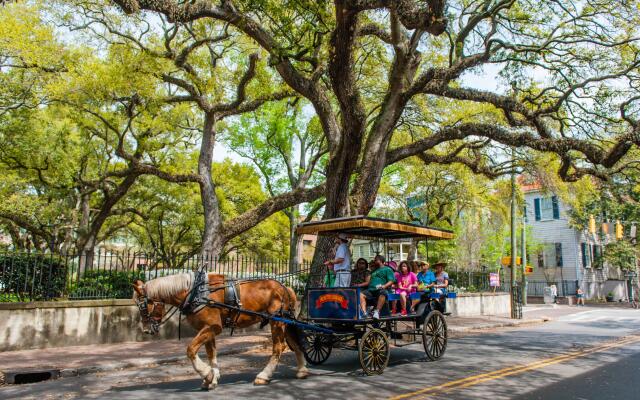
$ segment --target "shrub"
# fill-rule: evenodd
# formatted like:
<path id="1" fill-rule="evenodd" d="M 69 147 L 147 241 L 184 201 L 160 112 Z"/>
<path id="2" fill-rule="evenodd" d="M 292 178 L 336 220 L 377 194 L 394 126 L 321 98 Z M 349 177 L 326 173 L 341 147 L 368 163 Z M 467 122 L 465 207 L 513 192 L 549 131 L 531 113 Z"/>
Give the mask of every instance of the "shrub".
<path id="1" fill-rule="evenodd" d="M 66 283 L 67 269 L 62 258 L 55 255 L 22 253 L 24 254 L 0 254 L 0 290 L 2 294 L 0 301 L 27 301 L 46 300 L 63 296 Z"/>
<path id="2" fill-rule="evenodd" d="M 97 270 L 86 270 L 77 283 L 73 284 L 69 297 L 77 299 L 82 298 L 130 298 L 132 295 L 132 282 L 136 279 L 144 279 L 144 273 L 137 271 L 98 270 Z"/>

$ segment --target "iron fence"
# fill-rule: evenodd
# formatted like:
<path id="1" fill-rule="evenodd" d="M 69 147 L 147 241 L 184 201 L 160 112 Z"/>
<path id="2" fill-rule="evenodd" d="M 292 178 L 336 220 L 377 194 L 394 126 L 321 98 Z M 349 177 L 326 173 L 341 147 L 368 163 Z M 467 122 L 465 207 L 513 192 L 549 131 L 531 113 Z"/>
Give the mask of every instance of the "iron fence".
<path id="1" fill-rule="evenodd" d="M 167 261 L 166 257 L 157 254 L 128 251 L 101 250 L 91 253 L 78 253 L 59 254 L 9 251 L 0 253 L 0 302 L 24 302 L 63 299 L 73 300 L 88 299 L 129 298 L 133 295 L 131 285 L 136 278 L 145 281 L 158 277 L 197 270 L 203 266 L 209 272 L 219 273 L 237 279 L 275 278 L 298 291 L 303 290 L 308 278 L 309 265 L 305 263 L 290 267 L 288 260 L 266 260 L 242 256 L 221 258 L 196 255 L 183 258 L 179 263 Z"/>
<path id="2" fill-rule="evenodd" d="M 555 284 L 558 292 L 558 296 L 571 296 L 575 295 L 579 285 L 578 284 L 579 282 L 575 280 L 560 280 L 562 281 L 553 282 L 549 283 L 545 281 L 527 281 L 527 292 L 528 296 L 532 296 L 541 297 L 544 295 L 544 288 L 550 286 L 551 284 Z"/>
<path id="3" fill-rule="evenodd" d="M 448 272 L 450 279 L 450 284 L 461 291 L 470 292 L 494 291 L 494 288 L 490 286 L 489 276 L 489 272 L 469 271 L 461 271 L 456 271 Z M 500 279 L 501 285 L 495 288 L 496 291 L 508 291 L 508 281 L 506 287 L 504 277 L 500 273 Z"/>

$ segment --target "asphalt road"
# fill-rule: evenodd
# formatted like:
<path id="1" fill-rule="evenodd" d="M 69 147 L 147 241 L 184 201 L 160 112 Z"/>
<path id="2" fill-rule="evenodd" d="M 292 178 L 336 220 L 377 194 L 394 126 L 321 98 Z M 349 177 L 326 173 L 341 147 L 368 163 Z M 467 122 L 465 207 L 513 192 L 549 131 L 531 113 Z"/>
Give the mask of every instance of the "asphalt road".
<path id="1" fill-rule="evenodd" d="M 220 359 L 222 376 L 219 387 L 212 392 L 202 392 L 198 389 L 200 382 L 188 364 L 166 365 L 137 370 L 126 370 L 19 386 L 0 387 L 0 399 L 21 398 L 168 399 L 248 398 L 255 399 L 362 399 L 397 398 L 464 399 L 640 399 L 640 381 L 637 377 L 640 370 L 640 310 L 610 308 L 606 309 L 592 309 L 564 316 L 546 324 L 472 335 L 450 339 L 446 355 L 437 362 L 426 362 L 421 345 L 393 349 L 390 364 L 383 375 L 370 377 L 361 375 L 356 353 L 337 350 L 323 366 L 312 369 L 313 375 L 305 380 L 296 380 L 292 354 L 288 353 L 269 386 L 255 387 L 251 382 L 267 360 L 266 353 L 255 352 Z"/>

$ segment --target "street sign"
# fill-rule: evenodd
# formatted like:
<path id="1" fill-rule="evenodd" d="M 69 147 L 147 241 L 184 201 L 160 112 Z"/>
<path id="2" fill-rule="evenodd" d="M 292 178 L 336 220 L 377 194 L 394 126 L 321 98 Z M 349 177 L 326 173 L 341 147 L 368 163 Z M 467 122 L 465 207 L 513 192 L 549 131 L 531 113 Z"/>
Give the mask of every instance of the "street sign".
<path id="1" fill-rule="evenodd" d="M 498 287 L 500 286 L 500 282 L 499 273 L 491 272 L 493 273 L 489 273 L 489 281 L 490 287 Z"/>

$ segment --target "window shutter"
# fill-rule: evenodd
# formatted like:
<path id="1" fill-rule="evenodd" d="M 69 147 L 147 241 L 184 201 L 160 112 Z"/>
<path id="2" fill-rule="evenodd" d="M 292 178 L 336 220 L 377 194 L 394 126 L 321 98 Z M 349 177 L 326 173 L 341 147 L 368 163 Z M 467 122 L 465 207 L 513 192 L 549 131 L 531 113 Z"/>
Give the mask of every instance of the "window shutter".
<path id="1" fill-rule="evenodd" d="M 538 268 L 543 268 L 545 267 L 544 262 L 544 254 L 543 252 L 539 252 L 537 256 L 538 262 Z"/>
<path id="2" fill-rule="evenodd" d="M 527 208 L 525 205 L 523 211 L 525 223 L 528 223 L 529 222 L 527 212 Z"/>
<path id="3" fill-rule="evenodd" d="M 559 209 L 559 205 L 557 196 L 552 196 L 553 215 L 553 219 L 559 219 L 560 217 Z"/>
<path id="4" fill-rule="evenodd" d="M 596 268 L 602 268 L 602 261 L 601 254 L 602 256 L 601 250 L 601 246 L 597 245 L 593 245 L 593 249 L 594 263 Z"/>
<path id="5" fill-rule="evenodd" d="M 583 242 L 582 244 L 581 242 L 581 246 L 582 264 L 583 268 L 588 268 L 587 255 L 587 244 Z"/>
<path id="6" fill-rule="evenodd" d="M 557 267 L 561 267 L 563 266 L 562 249 L 562 243 L 555 243 L 555 249 L 556 265 Z"/>
<path id="7" fill-rule="evenodd" d="M 541 219 L 540 199 L 541 198 L 535 198 L 534 200 L 535 218 L 536 221 L 540 221 Z"/>

